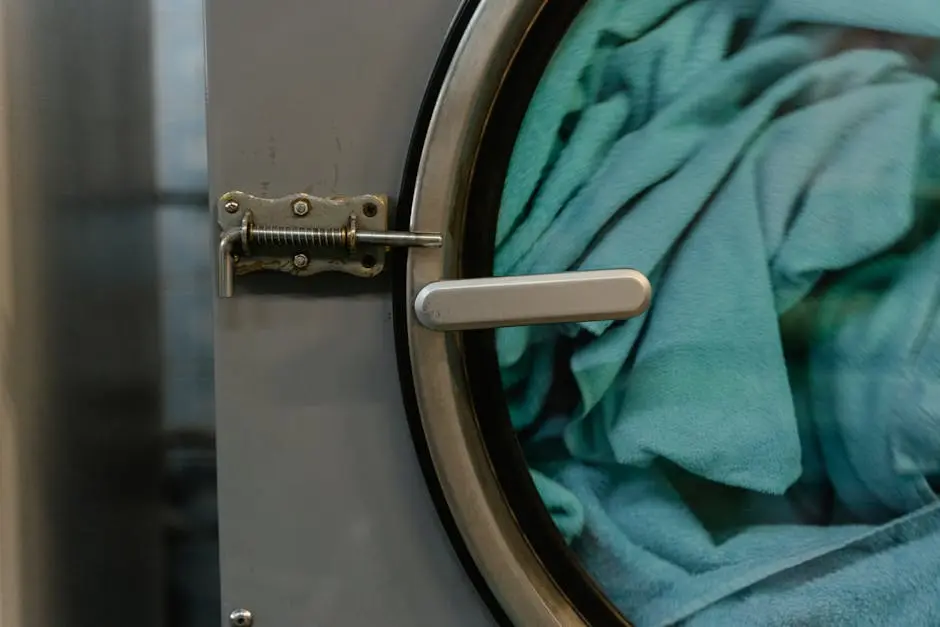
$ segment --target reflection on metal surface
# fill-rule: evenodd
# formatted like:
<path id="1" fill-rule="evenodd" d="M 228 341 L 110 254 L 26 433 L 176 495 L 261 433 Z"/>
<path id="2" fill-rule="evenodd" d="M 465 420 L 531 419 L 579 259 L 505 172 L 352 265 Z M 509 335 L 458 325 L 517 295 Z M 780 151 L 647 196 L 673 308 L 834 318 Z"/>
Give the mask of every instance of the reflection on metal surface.
<path id="1" fill-rule="evenodd" d="M 120 2 L 63 3 L 56 0 L 13 0 L 0 4 L 0 234 L 17 234 L 0 245 L 0 608 L 2 627 L 151 626 L 210 624 L 200 612 L 208 603 L 213 621 L 219 616 L 211 364 L 211 294 L 204 289 L 213 275 L 204 244 L 210 234 L 205 186 L 201 60 L 200 0 L 124 0 Z M 182 61 L 195 89 L 181 89 L 177 69 Z M 197 221 L 180 219 L 179 205 L 196 205 Z M 193 25 L 181 39 L 172 22 Z M 195 93 L 195 108 L 187 107 L 185 92 Z M 186 233 L 167 242 L 164 232 Z"/>
<path id="2" fill-rule="evenodd" d="M 602 270 L 539 275 L 437 281 L 424 287 L 415 299 L 414 310 L 418 320 L 429 329 L 440 331 L 480 329 L 538 324 L 628 319 L 641 314 L 648 308 L 651 292 L 649 281 L 643 274 L 632 270 Z"/>
<path id="3" fill-rule="evenodd" d="M 438 234 L 428 233 L 393 232 L 374 232 L 364 231 L 357 234 L 356 240 L 359 244 L 376 246 L 391 247 L 425 247 L 432 248 L 441 246 L 443 242 L 442 236 Z"/>
<path id="4" fill-rule="evenodd" d="M 2 364 L 2 486 L 0 514 L 0 616 L 5 627 L 68 627 L 79 625 L 163 627 L 165 615 L 164 541 L 162 479 L 160 324 L 152 200 L 155 196 L 150 34 L 151 5 L 148 1 L 62 3 L 57 0 L 12 0 L 2 5 L 2 84 L 0 151 L 6 163 L 0 210 L 3 231 L 16 234 L 3 251 L 10 278 L 3 289 Z"/>
<path id="5" fill-rule="evenodd" d="M 551 579 L 522 533 L 503 496 L 479 434 L 456 341 L 452 335 L 426 329 L 411 308 L 408 323 L 412 366 L 417 400 L 432 459 L 448 504 L 468 547 L 485 579 L 514 624 L 536 627 L 555 625 L 575 627 L 586 625 L 556 583 Z M 447 233 L 459 243 L 464 218 L 472 218 L 465 201 L 475 158 L 486 120 L 500 83 L 520 42 L 543 6 L 543 0 L 484 0 L 479 6 L 449 70 L 427 134 L 416 184 L 410 230 Z M 456 277 L 458 247 L 445 244 L 442 248 L 409 251 L 407 296 L 414 300 L 426 285 Z"/>
<path id="6" fill-rule="evenodd" d="M 439 234 L 387 232 L 388 202 L 384 196 L 364 196 L 326 199 L 302 194 L 272 200 L 259 198 L 240 192 L 228 192 L 219 201 L 218 222 L 222 230 L 218 247 L 218 291 L 220 299 L 233 296 L 234 276 L 260 270 L 278 270 L 304 276 L 330 271 L 338 271 L 368 279 L 380 274 L 384 267 L 386 247 L 436 247 L 443 243 Z M 261 250 L 260 255 L 253 252 L 255 246 Z"/>

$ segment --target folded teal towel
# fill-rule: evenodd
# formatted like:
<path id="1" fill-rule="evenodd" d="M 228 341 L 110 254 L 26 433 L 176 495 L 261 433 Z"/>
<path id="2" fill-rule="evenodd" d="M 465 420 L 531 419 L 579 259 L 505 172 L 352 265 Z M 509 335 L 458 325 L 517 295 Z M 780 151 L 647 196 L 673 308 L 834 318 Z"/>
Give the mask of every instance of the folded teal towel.
<path id="1" fill-rule="evenodd" d="M 633 266 L 649 275 L 655 289 L 652 307 L 645 316 L 631 321 L 504 329 L 496 337 L 514 425 L 536 435 L 526 446 L 537 486 L 564 533 L 602 584 L 640 627 L 702 617 L 704 624 L 802 624 L 802 615 L 824 624 L 869 624 L 854 605 L 839 606 L 865 575 L 852 555 L 868 542 L 887 547 L 883 559 L 912 570 L 904 586 L 938 569 L 903 539 L 938 523 L 931 480 L 940 473 L 940 293 L 936 190 L 940 188 L 940 107 L 938 100 L 940 5 L 934 0 L 591 0 L 566 36 L 533 98 L 510 163 L 497 230 L 496 272 L 507 275 Z M 798 586 L 813 609 L 796 605 L 787 613 L 773 583 L 800 565 L 833 573 Z M 871 624 L 897 623 L 889 612 L 901 612 L 912 626 L 937 622 L 885 600 L 871 610 Z M 733 503 L 713 521 L 714 506 L 689 504 L 689 494 L 733 495 Z M 578 406 L 566 415 L 553 415 L 551 397 L 575 396 Z M 571 374 L 572 388 L 553 379 L 560 358 Z M 927 532 L 918 542 L 940 544 Z M 695 490 L 676 487 L 695 479 Z"/>

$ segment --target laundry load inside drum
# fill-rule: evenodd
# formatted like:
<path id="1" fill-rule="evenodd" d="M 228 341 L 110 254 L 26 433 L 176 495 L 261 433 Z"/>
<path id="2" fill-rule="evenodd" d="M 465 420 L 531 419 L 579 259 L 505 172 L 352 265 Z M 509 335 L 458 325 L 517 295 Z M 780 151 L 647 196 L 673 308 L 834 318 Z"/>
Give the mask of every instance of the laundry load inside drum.
<path id="1" fill-rule="evenodd" d="M 637 627 L 760 625 L 940 625 L 940 499 L 940 89 L 940 3 L 930 0 L 589 0 L 562 40 L 530 103 L 511 157 L 496 232 L 495 272 L 500 276 L 631 267 L 650 277 L 654 295 L 648 313 L 632 320 L 499 329 L 496 336 L 501 374 L 513 422 L 540 495 L 569 546 L 612 603 Z"/>

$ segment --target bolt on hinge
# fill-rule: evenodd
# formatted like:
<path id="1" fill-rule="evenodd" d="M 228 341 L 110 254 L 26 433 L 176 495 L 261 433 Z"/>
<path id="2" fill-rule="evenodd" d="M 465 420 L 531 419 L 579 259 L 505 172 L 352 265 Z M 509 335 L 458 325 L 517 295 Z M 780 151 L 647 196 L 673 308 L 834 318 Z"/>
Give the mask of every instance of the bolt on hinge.
<path id="1" fill-rule="evenodd" d="M 388 202 L 386 197 L 377 195 L 350 197 L 320 198 L 305 194 L 296 194 L 277 199 L 263 199 L 241 192 L 228 192 L 219 199 L 218 222 L 220 227 L 218 291 L 221 299 L 232 296 L 235 275 L 262 270 L 276 270 L 302 276 L 306 276 L 329 271 L 337 271 L 365 278 L 374 277 L 383 271 L 387 249 L 393 247 L 439 247 L 442 243 L 442 235 L 433 233 L 396 232 L 387 230 Z"/>

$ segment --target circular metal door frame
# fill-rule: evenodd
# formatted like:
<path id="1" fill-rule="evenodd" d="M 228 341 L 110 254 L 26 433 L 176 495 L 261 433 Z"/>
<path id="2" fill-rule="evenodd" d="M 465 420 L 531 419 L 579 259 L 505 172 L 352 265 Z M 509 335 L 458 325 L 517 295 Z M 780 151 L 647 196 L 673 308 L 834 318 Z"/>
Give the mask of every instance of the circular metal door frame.
<path id="1" fill-rule="evenodd" d="M 579 627 L 587 624 L 543 565 L 520 526 L 503 493 L 479 429 L 470 393 L 460 336 L 426 330 L 416 318 L 413 306 L 403 307 L 416 403 L 431 460 L 447 505 L 466 546 L 482 576 L 508 618 L 516 625 Z M 431 282 L 458 277 L 465 222 L 475 217 L 467 205 L 475 164 L 493 104 L 521 43 L 541 12 L 547 0 L 483 0 L 478 3 L 464 31 L 443 80 L 424 139 L 413 192 L 409 226 L 412 231 L 444 233 L 444 247 L 437 249 L 410 250 L 406 264 L 405 303 L 413 303 L 420 290 Z"/>

